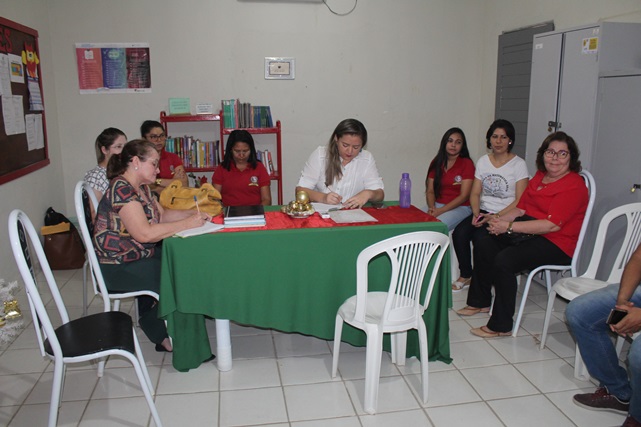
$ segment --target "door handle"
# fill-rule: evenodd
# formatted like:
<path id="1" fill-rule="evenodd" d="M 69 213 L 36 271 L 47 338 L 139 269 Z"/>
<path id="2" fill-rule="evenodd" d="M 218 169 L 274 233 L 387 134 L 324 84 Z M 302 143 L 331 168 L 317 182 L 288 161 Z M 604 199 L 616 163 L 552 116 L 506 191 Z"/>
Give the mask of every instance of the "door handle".
<path id="1" fill-rule="evenodd" d="M 633 184 L 631 189 L 631 193 L 634 193 L 637 189 L 641 189 L 641 184 Z"/>

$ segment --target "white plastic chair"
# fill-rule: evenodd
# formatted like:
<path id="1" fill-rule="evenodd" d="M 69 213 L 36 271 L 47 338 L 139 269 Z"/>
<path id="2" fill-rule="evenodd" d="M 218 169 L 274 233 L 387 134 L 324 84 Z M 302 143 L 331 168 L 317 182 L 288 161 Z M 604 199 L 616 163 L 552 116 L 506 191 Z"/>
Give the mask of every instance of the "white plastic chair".
<path id="1" fill-rule="evenodd" d="M 153 388 L 130 316 L 122 312 L 110 311 L 105 301 L 105 311 L 77 319 L 70 320 L 59 290 L 45 255 L 37 233 L 28 217 L 21 210 L 13 210 L 9 217 L 9 234 L 12 250 L 19 270 L 25 285 L 41 354 L 54 362 L 53 381 L 48 426 L 52 427 L 56 426 L 67 364 L 78 363 L 105 358 L 111 355 L 123 356 L 132 363 L 156 425 L 162 425 L 153 400 Z M 42 269 L 47 285 L 55 303 L 62 325 L 55 329 L 40 295 L 33 267 L 30 245 Z"/>
<path id="2" fill-rule="evenodd" d="M 641 242 L 641 203 L 632 203 L 615 208 L 606 213 L 600 221 L 592 255 L 586 272 L 578 277 L 569 277 L 558 280 L 551 289 L 549 294 L 540 346 L 542 350 L 545 346 L 546 338 L 555 299 L 557 295 L 570 301 L 581 295 L 604 287 L 611 283 L 619 283 L 624 269 L 629 259 Z M 621 217 L 625 218 L 626 222 L 625 235 L 609 275 L 605 281 L 595 279 L 600 264 L 608 231 L 611 223 Z M 575 377 L 583 379 L 589 378 L 577 346 L 575 361 Z M 619 353 L 623 344 L 623 338 L 619 338 L 617 344 L 617 353 Z"/>
<path id="3" fill-rule="evenodd" d="M 577 267 L 581 248 L 587 229 L 594 205 L 596 193 L 595 182 L 593 177 L 586 169 L 579 173 L 583 178 L 588 189 L 589 200 L 585 215 L 580 231 L 573 257 L 570 265 L 542 265 L 530 271 L 527 276 L 520 305 L 514 326 L 512 336 L 516 337 L 519 329 L 531 284 L 536 275 L 540 273 L 545 276 L 545 285 L 549 294 L 552 287 L 551 273 L 555 271 L 563 275 L 570 270 L 572 277 L 578 276 Z"/>
<path id="4" fill-rule="evenodd" d="M 91 215 L 91 205 L 97 211 L 99 201 L 98 201 L 95 193 L 88 183 L 83 183 L 84 193 L 81 193 L 82 201 L 84 222 L 88 227 L 90 223 L 93 223 L 93 219 Z M 88 312 L 88 301 L 87 282 L 88 278 L 91 278 L 94 289 L 94 293 L 98 293 L 97 285 L 91 271 L 91 267 L 88 256 L 87 256 L 82 268 L 83 274 L 83 316 L 86 316 Z M 80 222 L 80 217 L 77 218 Z M 76 210 L 78 209 L 76 205 Z"/>
<path id="5" fill-rule="evenodd" d="M 88 216 L 89 212 L 87 201 L 91 200 L 93 206 L 98 206 L 95 195 L 89 184 L 83 181 L 79 181 L 76 185 L 74 192 L 74 200 L 76 213 L 80 228 L 82 239 L 86 249 L 87 261 L 89 265 L 88 269 L 95 294 L 113 301 L 113 311 L 119 311 L 121 299 L 134 298 L 145 295 L 159 300 L 159 295 L 153 291 L 147 290 L 120 293 L 108 292 L 100 268 L 94 249 L 92 235 L 89 229 L 92 219 Z M 86 293 L 86 277 L 83 266 L 83 284 L 85 288 L 83 291 L 83 297 Z M 135 317 L 134 321 L 138 324 L 138 312 L 136 303 L 134 301 Z M 87 303 L 86 298 L 84 302 L 86 313 Z M 104 287 L 105 292 L 101 292 Z"/>
<path id="6" fill-rule="evenodd" d="M 358 256 L 356 265 L 357 273 L 357 294 L 347 299 L 340 307 L 336 316 L 332 374 L 334 378 L 337 372 L 343 321 L 364 331 L 367 336 L 365 390 L 364 395 L 364 410 L 371 414 L 376 413 L 382 351 L 383 333 L 391 333 L 392 361 L 400 365 L 405 364 L 406 334 L 408 329 L 417 329 L 419 334 L 423 397 L 423 401 L 427 403 L 428 393 L 428 347 L 426 327 L 422 316 L 429 303 L 436 279 L 445 253 L 449 245 L 449 239 L 447 235 L 435 232 L 424 231 L 404 234 L 387 239 L 365 248 Z M 388 292 L 368 292 L 368 265 L 371 259 L 380 254 L 387 254 L 391 263 L 391 278 Z M 421 304 L 420 295 L 427 267 L 433 261 L 433 268 L 427 284 L 428 288 Z"/>

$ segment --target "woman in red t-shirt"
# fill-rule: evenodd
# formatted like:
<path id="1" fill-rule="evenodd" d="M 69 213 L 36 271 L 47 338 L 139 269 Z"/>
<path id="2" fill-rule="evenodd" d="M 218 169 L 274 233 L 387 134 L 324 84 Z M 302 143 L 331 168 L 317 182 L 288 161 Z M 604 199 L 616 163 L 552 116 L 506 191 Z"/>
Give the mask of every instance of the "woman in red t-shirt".
<path id="1" fill-rule="evenodd" d="M 517 274 L 525 270 L 532 270 L 542 265 L 570 265 L 588 206 L 589 194 L 583 179 L 579 174 L 581 167 L 578 147 L 573 138 L 563 132 L 556 132 L 548 136 L 538 150 L 536 160 L 537 172 L 528 185 L 515 208 L 488 222 L 488 236 L 474 243 L 474 269 L 466 307 L 457 311 L 459 315 L 467 316 L 489 311 L 492 300 L 491 290 L 493 286 L 495 294 L 492 313 L 486 326 L 471 329 L 471 333 L 485 338 L 511 335 L 517 292 Z M 527 240 L 515 241 L 505 235 L 522 233 L 530 236 Z"/>
<path id="2" fill-rule="evenodd" d="M 475 166 L 470 157 L 464 132 L 459 128 L 455 127 L 450 129 L 443 135 L 440 145 L 439 151 L 430 164 L 426 180 L 426 187 L 427 213 L 437 218 L 447 225 L 449 230 L 453 230 L 461 221 L 471 215 L 471 210 L 469 199 L 474 178 Z"/>
<path id="3" fill-rule="evenodd" d="M 221 192 L 223 204 L 227 206 L 271 205 L 271 198 L 270 177 L 262 163 L 257 160 L 255 145 L 252 135 L 247 130 L 233 130 L 230 135 L 226 144 L 224 159 L 219 167 L 217 167 L 212 180 L 214 188 Z"/>

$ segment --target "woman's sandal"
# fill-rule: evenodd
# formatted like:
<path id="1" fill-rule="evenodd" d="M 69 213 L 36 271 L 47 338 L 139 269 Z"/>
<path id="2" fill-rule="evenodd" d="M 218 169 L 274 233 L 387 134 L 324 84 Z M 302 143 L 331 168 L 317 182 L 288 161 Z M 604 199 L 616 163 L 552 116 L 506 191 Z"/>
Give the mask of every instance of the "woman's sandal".
<path id="1" fill-rule="evenodd" d="M 481 313 L 489 313 L 489 307 L 481 308 L 479 308 L 468 306 L 465 307 L 456 311 L 457 314 L 464 316 L 472 316 Z"/>
<path id="2" fill-rule="evenodd" d="M 472 328 L 470 331 L 471 334 L 484 338 L 494 338 L 507 336 L 511 336 L 513 332 L 497 332 L 490 330 L 487 326 L 483 326 L 478 328 Z"/>
<path id="3" fill-rule="evenodd" d="M 471 278 L 464 279 L 460 277 L 456 280 L 456 281 L 452 283 L 452 292 L 455 293 L 460 292 L 466 288 L 470 286 Z"/>

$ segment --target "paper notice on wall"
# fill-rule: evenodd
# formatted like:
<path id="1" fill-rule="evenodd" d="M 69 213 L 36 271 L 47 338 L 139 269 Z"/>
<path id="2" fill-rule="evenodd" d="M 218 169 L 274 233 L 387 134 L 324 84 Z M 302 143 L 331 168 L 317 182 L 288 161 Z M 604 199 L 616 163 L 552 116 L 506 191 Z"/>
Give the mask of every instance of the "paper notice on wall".
<path id="1" fill-rule="evenodd" d="M 26 131 L 28 147 L 28 151 L 44 148 L 44 135 L 42 118 L 42 114 L 27 114 L 25 118 L 26 126 Z"/>
<path id="2" fill-rule="evenodd" d="M 24 74 L 25 70 L 22 63 L 22 56 L 13 54 L 8 54 L 10 70 L 10 74 L 11 82 L 20 83 L 24 84 L 25 79 Z"/>
<path id="3" fill-rule="evenodd" d="M 596 54 L 598 51 L 598 42 L 599 38 L 597 37 L 592 37 L 588 38 L 584 38 L 582 41 L 582 53 L 585 54 Z"/>
<path id="4" fill-rule="evenodd" d="M 2 96 L 2 108 L 5 130 L 6 135 L 13 135 L 25 133 L 25 126 L 23 104 L 23 96 Z"/>
<path id="5" fill-rule="evenodd" d="M 76 43 L 76 56 L 79 86 L 81 94 L 98 93 L 151 93 L 150 60 L 149 44 L 145 43 Z"/>
<path id="6" fill-rule="evenodd" d="M 5 54 L 0 54 L 0 96 L 3 95 L 8 96 L 12 95 L 9 62 L 9 57 Z"/>

